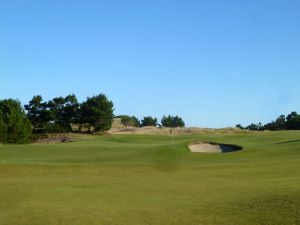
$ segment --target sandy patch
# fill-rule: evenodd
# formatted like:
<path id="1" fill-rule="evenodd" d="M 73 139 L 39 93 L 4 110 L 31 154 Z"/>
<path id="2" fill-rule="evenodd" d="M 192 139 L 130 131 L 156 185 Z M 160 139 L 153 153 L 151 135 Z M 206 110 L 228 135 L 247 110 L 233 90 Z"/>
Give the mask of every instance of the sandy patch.
<path id="1" fill-rule="evenodd" d="M 197 143 L 193 143 L 189 145 L 189 149 L 193 152 L 204 153 L 223 153 L 237 151 L 242 149 L 241 147 L 233 145 L 210 143 L 199 142 Z"/>

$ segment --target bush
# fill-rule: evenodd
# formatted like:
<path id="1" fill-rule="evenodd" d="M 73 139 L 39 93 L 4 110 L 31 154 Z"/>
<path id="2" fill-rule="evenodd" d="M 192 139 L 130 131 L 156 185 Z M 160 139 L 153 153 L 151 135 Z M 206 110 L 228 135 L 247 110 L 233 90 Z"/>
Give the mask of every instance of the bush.
<path id="1" fill-rule="evenodd" d="M 121 123 L 125 126 L 138 127 L 140 127 L 140 121 L 134 116 L 130 117 L 132 116 L 124 115 L 120 115 L 115 118 L 119 118 L 121 119 Z"/>
<path id="2" fill-rule="evenodd" d="M 0 100 L 0 142 L 5 143 L 12 144 L 16 144 L 29 143 L 30 139 L 31 131 L 31 125 L 29 120 L 26 114 L 19 101 L 11 99 Z"/>

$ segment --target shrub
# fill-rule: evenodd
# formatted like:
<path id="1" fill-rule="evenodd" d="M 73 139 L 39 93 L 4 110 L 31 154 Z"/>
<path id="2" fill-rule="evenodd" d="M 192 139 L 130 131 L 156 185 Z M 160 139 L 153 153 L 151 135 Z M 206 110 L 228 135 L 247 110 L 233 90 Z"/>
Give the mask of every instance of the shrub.
<path id="1" fill-rule="evenodd" d="M 121 123 L 125 126 L 137 127 L 141 127 L 139 126 L 141 125 L 139 120 L 134 116 L 122 115 L 120 115 L 115 118 L 119 118 L 121 119 Z"/>

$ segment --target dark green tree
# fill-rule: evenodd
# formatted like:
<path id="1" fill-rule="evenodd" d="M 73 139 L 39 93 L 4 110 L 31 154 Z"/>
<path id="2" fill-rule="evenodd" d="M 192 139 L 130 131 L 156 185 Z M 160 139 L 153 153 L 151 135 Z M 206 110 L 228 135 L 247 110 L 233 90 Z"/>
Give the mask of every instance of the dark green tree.
<path id="1" fill-rule="evenodd" d="M 185 124 L 182 118 L 178 116 L 175 116 L 173 119 L 173 126 L 176 127 L 185 127 Z"/>
<path id="2" fill-rule="evenodd" d="M 0 100 L 0 142 L 12 144 L 13 143 L 17 144 L 28 143 L 30 139 L 31 131 L 31 125 L 29 120 L 26 114 L 19 101 L 11 99 Z"/>
<path id="3" fill-rule="evenodd" d="M 300 116 L 297 112 L 293 112 L 289 114 L 286 118 L 286 128 L 289 130 L 300 130 Z"/>
<path id="4" fill-rule="evenodd" d="M 278 117 L 275 122 L 276 126 L 276 129 L 279 130 L 285 130 L 286 128 L 286 119 L 285 115 L 282 115 Z"/>
<path id="5" fill-rule="evenodd" d="M 78 102 L 76 96 L 74 94 L 64 97 L 58 97 L 53 99 L 47 103 L 47 108 L 50 112 L 51 118 L 51 123 L 48 123 L 47 127 L 48 131 L 51 130 L 51 132 L 68 132 L 72 131 L 71 124 L 72 124 L 76 122 L 76 118 L 78 111 Z"/>
<path id="6" fill-rule="evenodd" d="M 90 133 L 92 127 L 95 132 L 102 132 L 106 131 L 110 129 L 112 124 L 113 114 L 114 109 L 113 108 L 113 102 L 107 99 L 107 97 L 103 94 L 102 94 L 89 98 L 87 98 L 86 102 L 83 102 L 80 106 L 80 124 L 88 124 L 89 128 Z"/>
<path id="7" fill-rule="evenodd" d="M 240 124 L 237 124 L 236 127 L 236 128 L 244 130 L 242 129 L 246 129 Z"/>
<path id="8" fill-rule="evenodd" d="M 62 117 L 65 125 L 66 123 L 70 130 L 71 130 L 70 128 L 71 124 L 75 124 L 77 121 L 77 117 L 79 110 L 79 106 L 77 98 L 74 94 L 72 94 L 65 97 L 65 103 Z"/>
<path id="9" fill-rule="evenodd" d="M 178 127 L 184 127 L 185 125 L 185 124 L 182 118 L 178 116 L 174 116 L 168 115 L 170 116 L 163 116 L 162 121 L 161 119 L 162 126 L 167 127 L 173 127 L 171 128 Z"/>
<path id="10" fill-rule="evenodd" d="M 263 124 L 259 122 L 258 124 L 254 124 L 254 123 L 251 124 L 246 127 L 244 128 L 248 130 L 259 131 L 263 131 L 265 129 L 263 125 L 261 125 Z"/>
<path id="11" fill-rule="evenodd" d="M 285 130 L 286 128 L 286 119 L 285 115 L 280 115 L 282 116 L 279 116 L 276 120 L 271 122 L 264 125 L 264 129 L 267 130 L 274 130 L 272 131 L 279 130 Z"/>
<path id="12" fill-rule="evenodd" d="M 38 95 L 33 97 L 29 104 L 25 105 L 25 108 L 27 112 L 28 117 L 32 124 L 35 132 L 64 132 L 71 131 L 71 124 L 76 122 L 76 117 L 78 113 L 78 102 L 76 96 L 74 94 L 64 97 L 57 97 L 47 102 L 43 102 L 42 96 Z"/>
<path id="13" fill-rule="evenodd" d="M 169 114 L 169 116 L 165 117 L 167 116 L 163 116 L 163 118 L 161 120 L 161 125 L 165 127 L 173 127 L 173 116 L 172 118 Z"/>
<path id="14" fill-rule="evenodd" d="M 58 97 L 54 98 L 50 101 L 46 103 L 47 107 L 47 108 L 50 112 L 51 116 L 51 121 L 49 121 L 53 124 L 56 124 L 60 126 L 64 126 L 63 113 L 65 101 L 65 98 L 63 97 Z"/>
<path id="15" fill-rule="evenodd" d="M 277 125 L 275 121 L 272 121 L 272 122 L 265 124 L 264 127 L 265 130 L 269 130 L 273 131 L 278 130 L 278 129 Z"/>
<path id="16" fill-rule="evenodd" d="M 148 117 L 144 117 L 141 122 L 141 126 L 155 126 L 156 128 L 157 124 L 157 118 L 154 118 L 150 116 L 146 116 Z"/>
<path id="17" fill-rule="evenodd" d="M 42 96 L 38 95 L 36 96 L 34 96 L 30 102 L 26 105 L 24 106 L 27 113 L 29 119 L 32 125 L 34 130 L 37 130 L 44 126 L 43 125 L 41 120 L 42 102 L 43 101 Z"/>
<path id="18" fill-rule="evenodd" d="M 26 111 L 27 111 L 27 115 L 32 125 L 35 132 L 44 132 L 48 123 L 54 119 L 51 110 L 48 108 L 52 106 L 50 104 L 46 102 L 42 102 L 43 100 L 42 96 L 38 95 L 33 97 L 31 101 L 26 105 L 24 106 Z"/>
<path id="19" fill-rule="evenodd" d="M 5 143 L 7 139 L 7 126 L 4 120 L 4 114 L 3 110 L 0 109 L 0 143 L 3 142 L 1 143 Z"/>

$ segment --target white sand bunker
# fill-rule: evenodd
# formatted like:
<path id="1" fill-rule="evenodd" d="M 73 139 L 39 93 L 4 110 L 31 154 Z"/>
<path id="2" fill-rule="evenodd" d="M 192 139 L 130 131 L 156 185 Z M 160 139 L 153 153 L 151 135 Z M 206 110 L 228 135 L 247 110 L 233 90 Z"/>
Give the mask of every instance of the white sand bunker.
<path id="1" fill-rule="evenodd" d="M 196 142 L 198 143 L 193 143 L 189 145 L 189 149 L 193 152 L 204 153 L 224 153 L 236 151 L 243 149 L 240 146 L 225 144 L 210 143 L 204 142 Z"/>

